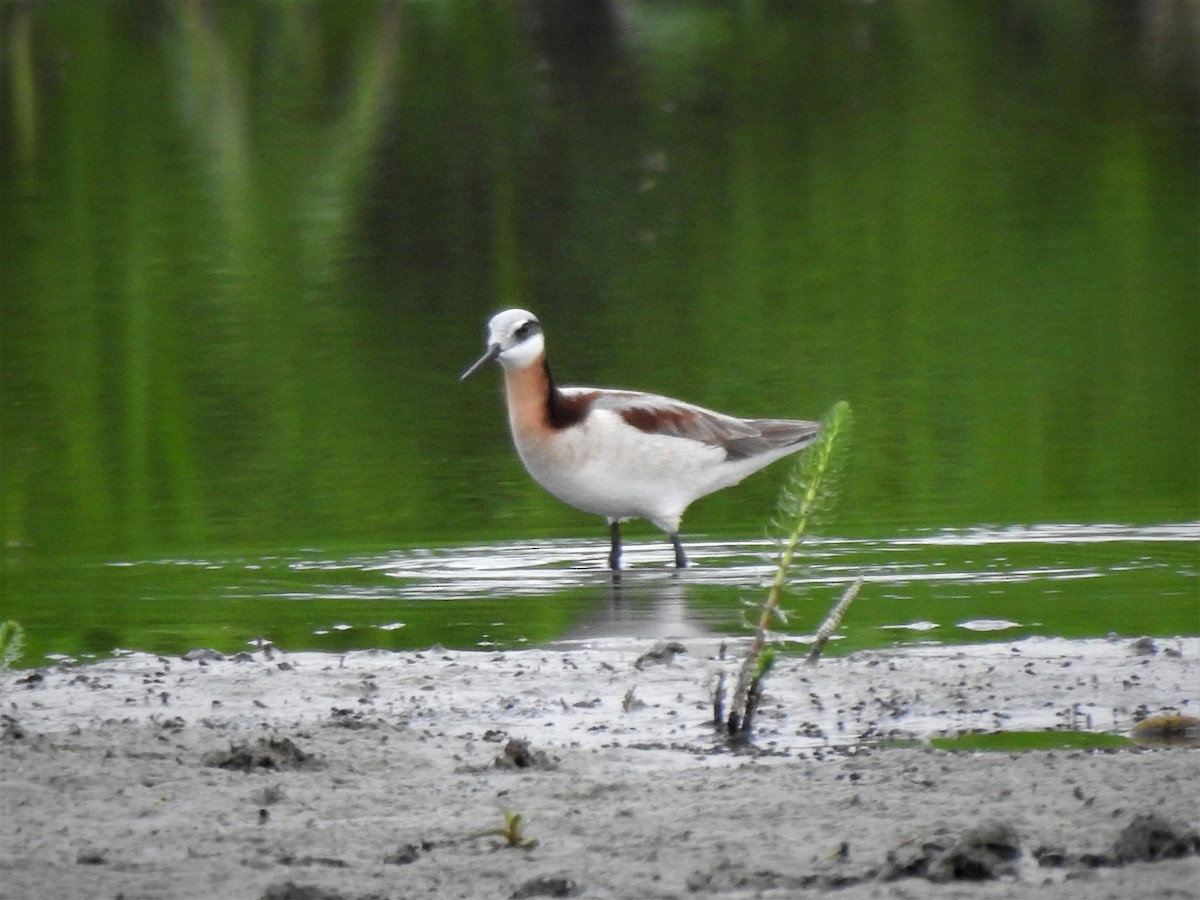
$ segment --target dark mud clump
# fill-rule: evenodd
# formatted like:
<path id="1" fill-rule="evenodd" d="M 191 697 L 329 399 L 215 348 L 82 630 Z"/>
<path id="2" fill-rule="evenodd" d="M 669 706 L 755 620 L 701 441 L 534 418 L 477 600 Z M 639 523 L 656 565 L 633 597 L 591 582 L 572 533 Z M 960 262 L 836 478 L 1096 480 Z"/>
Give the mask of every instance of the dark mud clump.
<path id="1" fill-rule="evenodd" d="M 0 743 L 5 743 L 23 740 L 26 738 L 26 732 L 15 718 L 3 713 L 0 717 Z"/>
<path id="2" fill-rule="evenodd" d="M 548 756 L 544 751 L 533 749 L 528 741 L 522 739 L 512 738 L 506 743 L 503 749 L 495 758 L 495 767 L 509 769 L 552 769 L 557 767 L 557 761 Z"/>
<path id="3" fill-rule="evenodd" d="M 371 720 L 363 712 L 345 708 L 332 708 L 329 723 L 334 726 L 351 730 L 374 729 L 379 728 L 379 723 Z"/>
<path id="4" fill-rule="evenodd" d="M 261 896 L 260 900 L 342 900 L 343 895 L 312 885 L 298 885 L 289 881 L 269 886 Z"/>
<path id="5" fill-rule="evenodd" d="M 968 829 L 956 839 L 946 834 L 939 834 L 927 839 L 908 841 L 888 853 L 887 862 L 881 875 L 886 881 L 907 877 L 920 877 L 936 882 L 989 880 L 1016 874 L 1016 861 L 1021 853 L 1018 836 L 1012 826 L 990 820 Z"/>
<path id="6" fill-rule="evenodd" d="M 347 900 L 345 895 L 314 885 L 298 885 L 290 881 L 270 886 L 261 896 L 261 900 Z"/>
<path id="7" fill-rule="evenodd" d="M 1117 865 L 1139 862 L 1148 862 L 1181 857 L 1200 853 L 1200 835 L 1196 831 L 1170 822 L 1155 814 L 1137 815 L 1120 833 L 1114 844 L 1112 852 L 1112 862 Z"/>
<path id="8" fill-rule="evenodd" d="M 1042 867 L 1095 868 L 1117 867 L 1133 863 L 1152 862 L 1177 858 L 1200 853 L 1200 833 L 1177 823 L 1173 823 L 1154 813 L 1138 815 L 1119 833 L 1108 853 L 1092 853 L 1072 854 L 1060 847 L 1040 847 L 1032 853 Z"/>
<path id="9" fill-rule="evenodd" d="M 368 895 L 347 895 L 315 885 L 299 885 L 290 881 L 285 881 L 268 887 L 260 897 L 260 900 L 384 900 L 383 895 L 373 893 Z"/>
<path id="10" fill-rule="evenodd" d="M 578 884 L 572 879 L 568 877 L 556 876 L 552 877 L 537 877 L 525 882 L 515 889 L 510 896 L 512 900 L 526 900 L 532 898 L 548 897 L 553 898 L 567 898 L 576 896 L 581 892 Z"/>
<path id="11" fill-rule="evenodd" d="M 436 846 L 433 842 L 423 841 L 419 843 L 410 843 L 400 846 L 397 850 L 383 858 L 383 863 L 391 865 L 408 865 L 416 862 L 424 854 L 431 852 Z"/>
<path id="12" fill-rule="evenodd" d="M 206 766 L 246 772 L 315 769 L 324 768 L 325 763 L 317 757 L 300 749 L 288 738 L 273 738 L 260 738 L 253 744 L 234 745 L 227 751 L 218 751 L 204 755 L 203 761 Z"/>
<path id="13" fill-rule="evenodd" d="M 651 649 L 639 657 L 634 664 L 636 669 L 641 670 L 654 665 L 669 665 L 673 663 L 676 656 L 687 652 L 686 646 L 677 641 L 660 642 Z"/>

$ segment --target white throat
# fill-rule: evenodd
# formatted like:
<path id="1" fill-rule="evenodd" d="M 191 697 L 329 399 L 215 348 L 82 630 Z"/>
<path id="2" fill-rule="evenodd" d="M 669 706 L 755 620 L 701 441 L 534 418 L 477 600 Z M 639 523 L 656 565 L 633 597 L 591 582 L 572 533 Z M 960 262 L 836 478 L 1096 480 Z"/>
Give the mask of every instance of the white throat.
<path id="1" fill-rule="evenodd" d="M 497 357 L 498 362 L 507 370 L 523 368 L 531 364 L 544 354 L 544 339 L 542 333 L 537 333 L 516 344 L 502 350 Z"/>

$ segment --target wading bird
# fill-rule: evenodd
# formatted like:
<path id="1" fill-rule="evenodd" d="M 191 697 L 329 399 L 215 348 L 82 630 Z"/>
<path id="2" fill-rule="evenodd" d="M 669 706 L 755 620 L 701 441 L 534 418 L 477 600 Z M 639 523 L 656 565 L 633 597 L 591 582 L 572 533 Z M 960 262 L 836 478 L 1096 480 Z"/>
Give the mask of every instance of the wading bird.
<path id="1" fill-rule="evenodd" d="M 739 482 L 761 468 L 810 444 L 818 434 L 819 423 L 809 421 L 737 418 L 663 396 L 624 390 L 556 386 L 546 359 L 544 337 L 539 320 L 529 311 L 509 308 L 489 320 L 486 352 L 461 375 L 463 381 L 493 359 L 503 366 L 510 428 L 517 453 L 531 476 L 555 497 L 578 509 L 604 517 L 610 525 L 610 567 L 619 570 L 621 557 L 620 523 L 631 518 L 644 518 L 669 535 L 678 568 L 688 564 L 678 531 L 683 513 L 694 500 Z"/>

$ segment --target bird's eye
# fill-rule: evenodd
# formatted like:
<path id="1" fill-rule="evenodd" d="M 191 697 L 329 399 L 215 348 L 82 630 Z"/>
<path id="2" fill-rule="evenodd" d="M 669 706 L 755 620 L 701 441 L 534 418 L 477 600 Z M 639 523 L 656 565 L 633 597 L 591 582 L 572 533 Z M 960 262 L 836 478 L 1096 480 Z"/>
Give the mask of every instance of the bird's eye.
<path id="1" fill-rule="evenodd" d="M 518 339 L 523 340 L 527 338 L 536 331 L 536 323 L 530 320 L 524 322 L 515 330 L 514 334 Z"/>

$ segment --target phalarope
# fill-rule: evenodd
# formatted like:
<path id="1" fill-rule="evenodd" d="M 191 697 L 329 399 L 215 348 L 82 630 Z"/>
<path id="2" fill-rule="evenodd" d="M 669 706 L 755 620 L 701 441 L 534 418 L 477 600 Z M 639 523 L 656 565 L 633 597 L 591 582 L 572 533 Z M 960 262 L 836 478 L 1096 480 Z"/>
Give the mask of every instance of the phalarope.
<path id="1" fill-rule="evenodd" d="M 544 337 L 538 318 L 524 309 L 508 309 L 489 321 L 486 352 L 460 376 L 463 381 L 490 361 L 497 360 L 504 370 L 509 421 L 516 451 L 530 475 L 555 497 L 578 509 L 604 517 L 610 525 L 610 567 L 619 570 L 621 554 L 620 522 L 634 518 L 646 519 L 668 535 L 673 545 L 677 568 L 688 563 L 679 535 L 680 520 L 687 507 L 700 497 L 735 484 L 774 461 L 801 449 L 815 440 L 820 424 L 808 421 L 737 418 L 663 396 L 633 391 L 556 386 L 546 360 Z"/>

